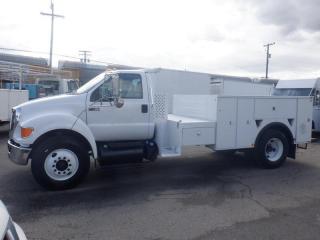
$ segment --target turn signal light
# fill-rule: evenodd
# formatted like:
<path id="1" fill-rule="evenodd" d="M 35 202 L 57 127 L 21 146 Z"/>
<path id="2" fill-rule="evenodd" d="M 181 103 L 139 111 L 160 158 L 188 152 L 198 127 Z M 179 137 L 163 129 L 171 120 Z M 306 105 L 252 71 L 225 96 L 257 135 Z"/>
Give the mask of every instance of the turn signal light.
<path id="1" fill-rule="evenodd" d="M 26 138 L 30 136 L 32 134 L 33 130 L 33 128 L 25 128 L 21 127 L 21 136 L 22 138 Z"/>

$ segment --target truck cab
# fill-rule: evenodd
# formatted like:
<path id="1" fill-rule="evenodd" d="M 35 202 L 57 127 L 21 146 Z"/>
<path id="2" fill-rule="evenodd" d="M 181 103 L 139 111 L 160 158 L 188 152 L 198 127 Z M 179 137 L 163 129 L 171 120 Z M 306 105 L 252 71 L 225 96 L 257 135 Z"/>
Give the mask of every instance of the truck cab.
<path id="1" fill-rule="evenodd" d="M 213 95 L 210 90 L 212 74 L 162 69 L 143 69 L 139 70 L 126 70 L 108 71 L 99 75 L 72 93 L 34 100 L 13 108 L 8 145 L 9 158 L 17 164 L 26 165 L 31 161 L 31 169 L 34 177 L 39 184 L 48 189 L 64 189 L 73 187 L 83 180 L 89 171 L 91 158 L 101 166 L 124 161 L 154 161 L 158 157 L 173 157 L 182 155 L 182 147 L 203 145 L 215 151 L 228 150 L 249 149 L 253 151 L 261 166 L 272 168 L 282 166 L 287 156 L 294 158 L 296 145 L 309 142 L 311 135 L 311 125 L 312 99 L 308 97 L 235 96 L 225 96 Z"/>
<path id="2" fill-rule="evenodd" d="M 312 129 L 316 132 L 320 132 L 320 78 L 315 78 L 317 79 L 310 79 L 288 80 L 283 80 L 279 81 L 276 87 L 273 92 L 274 97 L 275 96 L 309 96 L 313 97 L 313 112 Z"/>

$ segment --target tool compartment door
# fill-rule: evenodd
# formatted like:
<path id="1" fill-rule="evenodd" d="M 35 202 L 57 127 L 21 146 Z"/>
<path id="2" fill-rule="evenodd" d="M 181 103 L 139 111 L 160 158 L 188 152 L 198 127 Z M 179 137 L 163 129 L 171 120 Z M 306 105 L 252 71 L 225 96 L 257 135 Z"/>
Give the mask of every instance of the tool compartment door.
<path id="1" fill-rule="evenodd" d="M 298 98 L 297 101 L 298 101 L 297 116 L 297 123 L 296 128 L 297 126 L 296 135 L 296 143 L 301 143 L 310 142 L 311 138 L 312 130 L 312 113 L 313 111 L 312 98 Z"/>
<path id="2" fill-rule="evenodd" d="M 218 97 L 217 120 L 216 144 L 215 150 L 216 149 L 217 150 L 232 149 L 236 147 L 236 134 L 237 112 L 237 98 L 233 97 Z"/>
<path id="3" fill-rule="evenodd" d="M 254 145 L 252 145 L 255 141 L 256 136 L 257 132 L 257 127 L 253 118 L 254 112 L 254 99 L 251 97 L 244 97 L 242 98 L 238 98 L 237 119 L 237 132 L 236 136 L 237 140 L 236 147 L 239 148 L 250 148 Z"/>

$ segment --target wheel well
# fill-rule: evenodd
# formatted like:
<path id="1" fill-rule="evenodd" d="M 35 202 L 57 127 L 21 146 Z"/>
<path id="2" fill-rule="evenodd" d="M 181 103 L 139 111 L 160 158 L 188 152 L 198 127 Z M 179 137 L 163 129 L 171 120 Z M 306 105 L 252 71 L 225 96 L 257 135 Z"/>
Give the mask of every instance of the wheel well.
<path id="1" fill-rule="evenodd" d="M 275 130 L 277 130 L 281 132 L 285 135 L 289 142 L 289 152 L 288 156 L 292 158 L 295 158 L 295 154 L 296 146 L 294 143 L 294 139 L 292 134 L 288 127 L 282 123 L 271 123 L 264 127 L 259 133 L 256 139 L 255 144 L 256 146 L 265 132 L 272 129 Z"/>
<path id="2" fill-rule="evenodd" d="M 88 151 L 92 151 L 91 145 L 90 144 L 84 136 L 79 133 L 72 130 L 66 129 L 57 129 L 45 133 L 36 139 L 36 141 L 31 145 L 33 146 L 37 145 L 40 141 L 41 142 L 50 137 L 56 136 L 73 137 L 83 144 L 86 148 Z M 31 157 L 32 153 L 32 151 L 30 154 Z"/>

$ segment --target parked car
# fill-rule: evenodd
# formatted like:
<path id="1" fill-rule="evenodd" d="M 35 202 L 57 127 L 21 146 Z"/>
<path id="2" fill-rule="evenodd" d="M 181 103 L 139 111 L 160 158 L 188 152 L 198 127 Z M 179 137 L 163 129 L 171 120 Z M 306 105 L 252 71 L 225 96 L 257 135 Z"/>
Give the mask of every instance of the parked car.
<path id="1" fill-rule="evenodd" d="M 25 240 L 27 239 L 24 232 L 19 225 L 12 221 L 12 220 L 7 210 L 7 209 L 1 200 L 0 201 L 0 240 Z"/>

